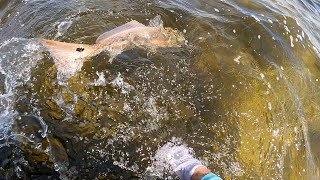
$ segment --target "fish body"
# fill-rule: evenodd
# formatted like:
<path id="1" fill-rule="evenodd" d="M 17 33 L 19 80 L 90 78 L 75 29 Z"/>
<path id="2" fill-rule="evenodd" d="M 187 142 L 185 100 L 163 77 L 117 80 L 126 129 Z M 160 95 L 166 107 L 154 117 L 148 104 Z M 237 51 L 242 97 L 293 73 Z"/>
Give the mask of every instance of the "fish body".
<path id="1" fill-rule="evenodd" d="M 97 38 L 96 43 L 92 45 L 67 43 L 44 39 L 40 40 L 42 44 L 47 47 L 50 53 L 53 58 L 58 71 L 66 78 L 70 77 L 75 73 L 80 70 L 85 60 L 98 54 L 104 51 L 109 52 L 111 59 L 124 51 L 137 47 L 154 51 L 158 48 L 175 47 L 179 47 L 185 43 L 185 39 L 182 33 L 169 27 L 165 28 L 159 25 L 146 26 L 134 20 L 104 33 Z"/>

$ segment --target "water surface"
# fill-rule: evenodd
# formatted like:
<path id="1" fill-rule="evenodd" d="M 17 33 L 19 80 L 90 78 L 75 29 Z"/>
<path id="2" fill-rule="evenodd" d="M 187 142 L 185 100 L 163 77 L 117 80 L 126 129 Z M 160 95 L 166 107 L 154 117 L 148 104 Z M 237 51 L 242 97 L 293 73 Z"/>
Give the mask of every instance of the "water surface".
<path id="1" fill-rule="evenodd" d="M 167 0 L 155 1 L 149 0 L 127 1 L 97 0 L 93 1 L 77 0 L 37 0 L 11 1 L 0 1 L 0 172 L 0 178 L 12 178 L 95 179 L 138 179 L 153 177 L 161 179 L 177 178 L 168 172 L 162 172 L 152 166 L 154 153 L 160 146 L 174 138 L 194 149 L 196 154 L 211 170 L 225 179 L 318 179 L 320 163 L 320 127 L 319 62 L 320 42 L 319 29 L 320 2 L 314 0 L 244 1 Z M 155 54 L 139 49 L 133 49 L 118 56 L 113 63 L 109 63 L 108 53 L 103 53 L 87 61 L 81 71 L 64 84 L 57 79 L 57 71 L 49 54 L 39 43 L 39 37 L 67 42 L 93 44 L 100 34 L 132 20 L 146 24 L 157 15 L 161 16 L 165 26 L 177 29 L 184 33 L 188 42 L 185 47 L 160 49 Z"/>

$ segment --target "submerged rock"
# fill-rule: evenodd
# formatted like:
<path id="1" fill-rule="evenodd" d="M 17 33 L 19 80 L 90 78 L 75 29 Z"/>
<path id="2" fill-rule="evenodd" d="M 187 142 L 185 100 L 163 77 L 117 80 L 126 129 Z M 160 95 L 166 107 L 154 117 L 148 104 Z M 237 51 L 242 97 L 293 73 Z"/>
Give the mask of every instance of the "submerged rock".
<path id="1" fill-rule="evenodd" d="M 74 102 L 74 94 L 68 90 L 64 88 L 62 91 L 63 100 L 65 104 L 73 104 Z"/>
<path id="2" fill-rule="evenodd" d="M 49 116 L 54 119 L 58 120 L 62 120 L 66 117 L 62 114 L 54 111 L 52 111 L 48 113 Z"/>
<path id="3" fill-rule="evenodd" d="M 49 108 L 49 110 L 48 115 L 52 118 L 57 120 L 61 120 L 65 118 L 65 116 L 62 109 L 55 102 L 51 100 L 48 100 L 47 99 L 46 104 Z"/>

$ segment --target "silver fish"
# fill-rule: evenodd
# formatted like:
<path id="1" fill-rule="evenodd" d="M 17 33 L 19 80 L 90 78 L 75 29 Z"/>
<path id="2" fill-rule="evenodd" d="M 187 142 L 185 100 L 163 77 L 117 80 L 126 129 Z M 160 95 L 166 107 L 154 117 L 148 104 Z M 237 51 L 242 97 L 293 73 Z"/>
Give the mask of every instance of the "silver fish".
<path id="1" fill-rule="evenodd" d="M 108 51 L 112 59 L 119 54 L 126 50 L 128 50 L 136 47 L 143 48 L 154 51 L 158 48 L 175 47 L 179 47 L 185 44 L 185 39 L 182 33 L 169 27 L 164 28 L 159 15 L 155 19 L 151 20 L 149 26 L 146 26 L 134 20 L 104 33 L 97 38 L 96 43 L 92 45 L 67 43 L 44 39 L 40 41 L 49 51 L 54 60 L 55 65 L 57 68 L 58 72 L 62 73 L 65 78 L 68 78 L 80 70 L 84 61 L 104 51 Z"/>

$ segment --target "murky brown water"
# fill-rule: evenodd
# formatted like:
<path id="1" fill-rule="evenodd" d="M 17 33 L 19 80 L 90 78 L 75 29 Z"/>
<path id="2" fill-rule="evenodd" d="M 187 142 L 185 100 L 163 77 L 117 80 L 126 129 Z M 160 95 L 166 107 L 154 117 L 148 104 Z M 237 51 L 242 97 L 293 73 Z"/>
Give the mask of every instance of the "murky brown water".
<path id="1" fill-rule="evenodd" d="M 0 1 L 0 166 L 0 179 L 49 179 L 104 179 L 140 179 L 152 176 L 162 179 L 175 178 L 168 173 L 155 175 L 149 171 L 155 151 L 162 145 L 173 138 L 177 138 L 194 149 L 198 157 L 206 163 L 211 170 L 225 179 L 319 179 L 320 136 L 319 53 L 320 48 L 319 21 L 320 4 L 314 0 L 296 1 L 215 1 L 209 2 L 200 0 L 166 1 L 118 1 L 106 0 L 84 1 L 80 0 L 66 1 L 44 1 L 38 0 L 10 1 Z M 38 38 L 45 38 L 68 42 L 92 44 L 100 34 L 134 19 L 146 25 L 157 14 L 161 15 L 164 25 L 183 31 L 189 44 L 181 48 L 159 49 L 155 54 L 136 48 L 120 55 L 110 64 L 108 53 L 103 53 L 87 61 L 80 72 L 63 85 L 57 81 L 57 71 L 49 54 L 38 42 Z"/>

